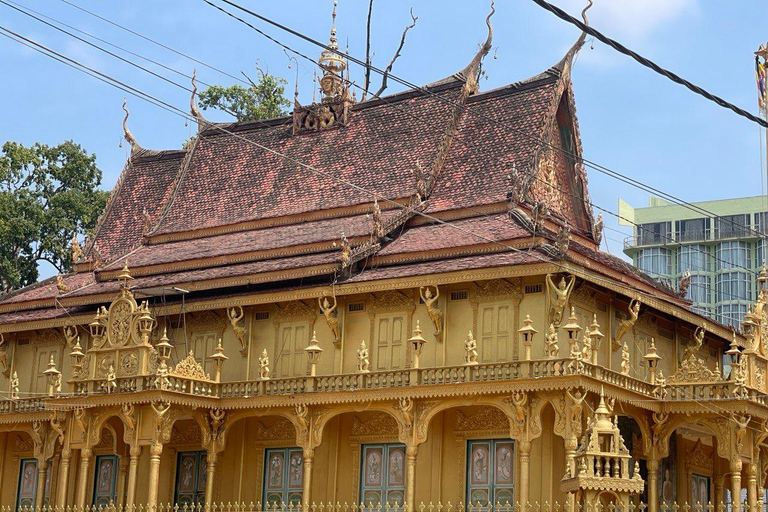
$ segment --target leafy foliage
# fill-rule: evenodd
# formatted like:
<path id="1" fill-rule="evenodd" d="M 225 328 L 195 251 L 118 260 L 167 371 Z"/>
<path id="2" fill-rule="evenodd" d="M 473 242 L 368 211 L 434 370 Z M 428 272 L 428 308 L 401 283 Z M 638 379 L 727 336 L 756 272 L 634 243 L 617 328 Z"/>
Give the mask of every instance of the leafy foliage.
<path id="1" fill-rule="evenodd" d="M 285 109 L 291 103 L 284 97 L 287 80 L 259 71 L 259 80 L 257 84 L 249 79 L 250 87 L 235 85 L 227 87 L 219 85 L 212 85 L 198 94 L 200 108 L 206 110 L 210 108 L 221 110 L 233 116 L 239 121 L 249 121 L 279 117 L 287 113 Z"/>
<path id="2" fill-rule="evenodd" d="M 66 272 L 72 265 L 69 247 L 73 234 L 84 235 L 94 228 L 100 213 L 105 206 L 109 193 L 98 189 L 102 175 L 95 162 L 95 155 L 90 155 L 79 145 L 69 140 L 54 147 L 37 143 L 30 147 L 11 141 L 4 143 L 0 152 L 0 292 L 34 283 L 38 277 L 38 262 L 47 261 L 60 272 Z"/>

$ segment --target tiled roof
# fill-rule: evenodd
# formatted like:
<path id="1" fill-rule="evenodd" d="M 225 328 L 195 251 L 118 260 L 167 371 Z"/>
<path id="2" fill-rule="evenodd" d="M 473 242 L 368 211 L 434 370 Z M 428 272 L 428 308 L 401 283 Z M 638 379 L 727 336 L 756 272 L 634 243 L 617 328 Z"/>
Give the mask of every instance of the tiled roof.
<path id="1" fill-rule="evenodd" d="M 133 270 L 140 267 L 199 259 L 242 254 L 250 252 L 270 250 L 323 242 L 330 244 L 339 240 L 342 234 L 350 238 L 368 235 L 371 231 L 371 219 L 368 214 L 346 217 L 320 220 L 309 222 L 229 233 L 200 238 L 143 246 L 125 257 Z M 123 265 L 123 257 L 103 269 L 108 271 L 121 269 Z M 397 210 L 382 212 L 385 220 L 396 214 Z"/>
<path id="2" fill-rule="evenodd" d="M 353 107 L 348 126 L 293 136 L 289 119 L 284 123 L 240 123 L 236 129 L 236 137 L 211 128 L 200 136 L 187 167 L 165 215 L 153 234 L 195 230 L 259 219 L 276 217 L 371 202 L 371 195 L 350 188 L 337 180 L 344 180 L 388 198 L 408 198 L 415 190 L 413 171 L 417 161 L 428 164 L 434 157 L 447 120 L 460 93 L 462 82 L 454 81 L 434 91 L 436 97 L 410 93 L 390 97 L 386 102 L 367 102 Z M 333 177 L 326 177 L 298 165 L 293 160 L 300 161 Z M 259 146 L 287 155 L 286 159 Z M 413 118 L 427 120 L 426 124 Z"/>
<path id="3" fill-rule="evenodd" d="M 378 257 L 399 254 L 439 250 L 474 245 L 488 245 L 488 239 L 500 241 L 529 237 L 531 233 L 512 221 L 505 213 L 457 220 L 446 224 L 433 224 L 415 227 L 405 231 L 393 242 L 377 253 Z M 503 248 L 499 246 L 497 250 Z"/>
<path id="4" fill-rule="evenodd" d="M 63 295 L 58 289 L 55 276 L 8 294 L 0 298 L 0 304 L 10 304 L 50 299 Z M 71 273 L 63 276 L 64 282 L 67 288 L 67 293 L 84 287 L 95 282 L 95 275 L 91 272 L 83 272 L 79 273 Z"/>
<path id="5" fill-rule="evenodd" d="M 156 218 L 163 205 L 163 200 L 178 173 L 186 151 L 168 151 L 156 152 L 141 150 L 140 154 L 132 156 L 126 165 L 108 203 L 107 208 L 97 227 L 93 242 L 104 262 L 110 262 L 141 243 L 145 221 L 145 211 L 150 220 Z"/>

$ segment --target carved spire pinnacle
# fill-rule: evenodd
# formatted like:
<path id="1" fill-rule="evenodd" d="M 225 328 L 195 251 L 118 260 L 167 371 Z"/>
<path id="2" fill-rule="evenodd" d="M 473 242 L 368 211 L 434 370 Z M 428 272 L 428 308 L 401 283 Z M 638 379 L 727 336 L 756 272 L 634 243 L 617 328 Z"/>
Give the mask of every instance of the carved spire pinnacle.
<path id="1" fill-rule="evenodd" d="M 205 121 L 206 121 L 204 117 L 197 106 L 196 101 L 197 91 L 196 70 L 193 70 L 192 79 L 191 77 L 192 90 L 190 98 L 190 112 L 193 117 L 197 120 L 198 124 L 198 131 L 202 130 Z"/>
<path id="2" fill-rule="evenodd" d="M 129 129 L 127 125 L 127 121 L 129 117 L 130 113 L 127 107 L 127 98 L 124 98 L 122 108 L 125 113 L 123 121 L 124 138 L 131 146 L 131 154 L 141 149 L 141 147 Z"/>
<path id="3" fill-rule="evenodd" d="M 485 22 L 488 28 L 488 34 L 485 42 L 480 47 L 478 51 L 472 60 L 462 72 L 467 81 L 467 86 L 471 92 L 476 92 L 483 58 L 488 54 L 492 46 L 493 32 L 493 28 L 490 21 L 495 12 L 494 0 L 491 0 L 491 11 L 487 16 Z"/>
<path id="4" fill-rule="evenodd" d="M 339 0 L 334 0 L 332 15 L 332 23 L 329 44 L 321 53 L 318 64 L 324 73 L 320 81 L 320 86 L 324 96 L 322 101 L 331 101 L 342 95 L 346 88 L 343 83 L 343 75 L 344 71 L 347 67 L 347 61 L 338 51 L 338 43 L 335 24 L 336 20 L 336 8 Z"/>

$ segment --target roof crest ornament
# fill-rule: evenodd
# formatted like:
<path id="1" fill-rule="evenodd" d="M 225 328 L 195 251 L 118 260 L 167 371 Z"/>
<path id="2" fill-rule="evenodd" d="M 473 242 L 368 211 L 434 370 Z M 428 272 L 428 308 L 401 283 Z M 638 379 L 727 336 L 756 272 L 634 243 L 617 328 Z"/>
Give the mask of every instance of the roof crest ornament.
<path id="1" fill-rule="evenodd" d="M 493 32 L 493 28 L 490 21 L 495 12 L 494 0 L 491 0 L 491 11 L 487 16 L 485 22 L 488 28 L 488 35 L 485 42 L 481 45 L 478 51 L 470 63 L 463 69 L 461 73 L 467 80 L 467 86 L 471 92 L 476 92 L 478 88 L 478 84 L 481 68 L 481 64 L 484 57 L 489 53 L 492 46 Z"/>
<path id="2" fill-rule="evenodd" d="M 586 41 L 587 32 L 582 32 L 582 33 L 574 44 L 559 63 L 554 67 L 560 69 L 564 76 L 569 76 L 573 60 Z M 581 15 L 585 25 L 589 26 L 589 23 L 586 12 L 593 6 L 594 0 L 587 0 L 588 2 L 587 6 L 582 10 Z"/>
<path id="3" fill-rule="evenodd" d="M 135 138 L 130 130 L 127 125 L 127 121 L 129 117 L 130 113 L 127 107 L 127 98 L 124 98 L 122 105 L 122 108 L 125 113 L 123 121 L 124 138 L 131 146 L 131 152 L 132 154 L 138 150 L 142 149 Z"/>
<path id="4" fill-rule="evenodd" d="M 197 93 L 196 68 L 193 72 L 191 79 L 192 89 L 190 100 L 190 112 L 193 117 L 197 120 L 198 124 L 198 131 L 202 130 L 206 121 L 204 117 L 197 106 L 195 100 Z"/>

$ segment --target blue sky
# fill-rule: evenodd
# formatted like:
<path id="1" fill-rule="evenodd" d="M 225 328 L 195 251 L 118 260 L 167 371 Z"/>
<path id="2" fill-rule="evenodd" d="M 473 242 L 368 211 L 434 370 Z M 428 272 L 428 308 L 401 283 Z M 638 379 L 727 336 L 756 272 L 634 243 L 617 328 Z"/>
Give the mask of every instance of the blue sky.
<path id="1" fill-rule="evenodd" d="M 761 135 L 758 126 L 699 97 L 597 42 L 584 47 L 574 67 L 573 78 L 585 157 L 689 201 L 756 195 L 761 191 Z M 764 0 L 743 0 L 736 2 L 693 0 L 597 0 L 589 15 L 592 26 L 699 85 L 756 113 L 753 52 L 766 37 L 765 22 L 768 7 Z M 3 65 L 0 140 L 55 144 L 70 138 L 97 155 L 106 188 L 113 187 L 127 157 L 127 146 L 120 147 L 123 93 L 4 38 L 0 38 Z M 136 0 L 73 0 L 77 4 L 160 41 L 173 48 L 238 76 L 241 69 L 253 77 L 256 64 L 288 79 L 292 90 L 295 69 L 278 46 L 199 0 L 181 2 Z M 488 10 L 488 2 L 375 0 L 372 33 L 375 66 L 385 67 L 395 50 L 411 6 L 419 19 L 393 72 L 417 85 L 437 80 L 464 67 L 485 37 L 483 20 Z M 494 21 L 497 58 L 486 58 L 487 78 L 480 88 L 495 88 L 539 73 L 559 60 L 578 35 L 578 30 L 527 0 L 499 0 Z M 188 104 L 189 94 L 2 6 L 1 24 L 183 108 Z M 204 82 L 230 84 L 232 79 L 126 33 L 57 0 L 17 2 L 189 74 L 194 68 Z M 177 148 L 193 131 L 182 119 L 129 96 L 130 128 L 144 148 Z M 330 24 L 331 0 L 264 2 L 243 0 L 241 4 L 326 42 Z M 361 59 L 364 55 L 367 0 L 340 0 L 337 25 L 340 43 Z M 590 170 L 589 183 L 593 203 L 615 212 L 620 197 L 637 206 L 645 206 L 648 194 Z M 264 30 L 310 56 L 317 56 L 318 48 L 255 21 Z M 311 101 L 313 67 L 300 60 L 299 80 L 302 103 Z M 608 229 L 606 242 L 611 253 L 619 254 L 622 235 Z M 575 0 L 559 0 L 554 2 L 575 16 L 586 3 Z M 352 79 L 362 84 L 363 70 L 352 66 Z M 605 218 L 608 228 L 618 228 L 616 218 Z M 226 116 L 207 113 L 209 120 L 225 120 Z M 391 81 L 388 93 L 403 89 Z M 150 64 L 153 71 L 169 73 Z"/>

